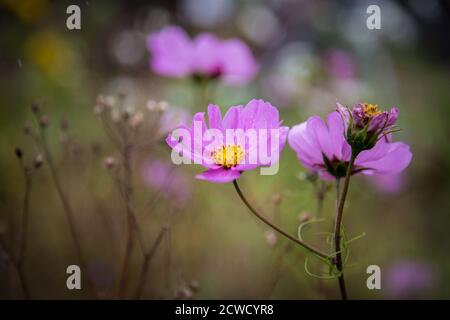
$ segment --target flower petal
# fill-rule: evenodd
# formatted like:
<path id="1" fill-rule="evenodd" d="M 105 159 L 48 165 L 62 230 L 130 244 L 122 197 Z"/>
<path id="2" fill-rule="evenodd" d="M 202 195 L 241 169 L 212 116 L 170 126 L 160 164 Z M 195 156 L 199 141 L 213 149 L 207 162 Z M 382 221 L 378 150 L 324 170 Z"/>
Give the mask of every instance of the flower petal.
<path id="1" fill-rule="evenodd" d="M 320 117 L 316 116 L 311 116 L 307 121 L 307 130 L 313 134 L 311 136 L 315 139 L 316 145 L 320 146 L 320 151 L 327 156 L 327 158 L 331 160 L 333 157 L 333 146 L 328 129 L 324 122 Z"/>
<path id="2" fill-rule="evenodd" d="M 384 156 L 376 160 L 360 162 L 359 166 L 371 169 L 362 172 L 369 175 L 375 173 L 380 174 L 395 174 L 399 173 L 405 169 L 410 163 L 412 159 L 412 154 L 408 145 L 401 142 L 387 143 L 386 146 L 387 150 Z"/>
<path id="3" fill-rule="evenodd" d="M 233 85 L 239 85 L 244 84 L 254 77 L 258 69 L 258 65 L 254 58 L 252 53 L 246 44 L 237 39 L 232 39 L 223 42 L 221 50 L 222 64 L 222 70 L 225 83 L 226 82 Z"/>
<path id="4" fill-rule="evenodd" d="M 186 33 L 181 28 L 174 26 L 169 26 L 156 33 L 151 34 L 147 39 L 147 46 L 152 55 L 151 64 L 153 71 L 161 75 L 176 77 L 184 77 L 188 75 L 192 72 L 192 45 L 190 40 Z"/>
<path id="5" fill-rule="evenodd" d="M 316 164 L 323 164 L 323 158 L 319 147 L 316 143 L 314 139 L 310 137 L 310 134 L 307 130 L 307 124 L 308 123 L 304 122 L 291 128 L 288 134 L 288 142 L 290 146 L 297 154 L 298 159 L 306 166 L 312 170 Z"/>
<path id="6" fill-rule="evenodd" d="M 193 47 L 194 52 L 193 67 L 195 71 L 201 73 L 211 75 L 221 71 L 221 65 L 222 63 L 220 54 L 221 52 L 221 44 L 220 40 L 213 35 L 209 33 L 202 33 L 197 36 L 194 40 Z"/>
<path id="7" fill-rule="evenodd" d="M 197 175 L 196 174 L 196 178 L 202 180 L 206 180 L 215 183 L 224 183 L 231 182 L 236 179 L 240 177 L 241 173 L 240 171 L 220 168 L 219 169 L 209 170 Z"/>
<path id="8" fill-rule="evenodd" d="M 222 124 L 222 119 L 221 112 L 219 106 L 218 106 L 214 104 L 209 104 L 208 107 L 208 113 L 209 127 L 211 128 L 215 128 L 221 130 L 223 129 Z"/>
<path id="9" fill-rule="evenodd" d="M 242 106 L 232 106 L 234 107 L 230 107 L 230 108 L 226 113 L 223 120 L 223 128 L 226 129 L 236 129 L 240 127 L 240 115 L 242 108 Z"/>

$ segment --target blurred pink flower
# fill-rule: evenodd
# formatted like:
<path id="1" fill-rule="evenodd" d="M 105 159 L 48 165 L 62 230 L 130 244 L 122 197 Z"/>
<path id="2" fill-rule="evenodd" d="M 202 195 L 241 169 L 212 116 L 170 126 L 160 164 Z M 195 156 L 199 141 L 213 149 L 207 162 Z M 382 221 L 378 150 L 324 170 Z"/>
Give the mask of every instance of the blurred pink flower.
<path id="1" fill-rule="evenodd" d="M 331 112 L 327 118 L 328 126 L 320 117 L 316 116 L 310 117 L 307 121 L 293 127 L 289 133 L 288 140 L 291 147 L 297 154 L 297 156 L 301 163 L 311 171 L 317 171 L 320 176 L 325 179 L 330 179 L 341 178 L 345 176 L 347 166 L 350 159 L 352 150 L 345 138 L 344 133 L 344 125 L 341 117 L 338 112 Z M 409 146 L 401 142 L 391 142 L 387 137 L 379 140 L 373 148 L 360 152 L 355 161 L 353 172 L 355 174 L 361 173 L 366 175 L 383 174 L 395 174 L 404 170 L 409 164 L 412 158 Z"/>
<path id="2" fill-rule="evenodd" d="M 397 193 L 401 191 L 404 185 L 404 176 L 401 172 L 400 174 L 384 175 L 377 175 L 370 177 L 369 178 L 370 183 L 375 186 L 378 190 L 384 193 L 389 193 L 393 194 Z"/>
<path id="3" fill-rule="evenodd" d="M 433 271 L 430 265 L 424 263 L 408 261 L 404 261 L 395 264 L 389 268 L 387 275 L 386 290 L 389 296 L 396 299 L 417 298 L 423 297 L 429 292 L 433 285 Z"/>
<path id="4" fill-rule="evenodd" d="M 151 60 L 151 68 L 158 74 L 169 77 L 182 78 L 190 76 L 201 76 L 211 78 L 220 77 L 225 83 L 236 85 L 244 84 L 252 79 L 258 70 L 258 66 L 248 46 L 239 39 L 220 40 L 210 33 L 202 33 L 192 40 L 188 36 L 182 28 L 175 26 L 168 26 L 157 32 L 150 35 L 147 39 L 147 46 L 152 55 Z"/>
<path id="5" fill-rule="evenodd" d="M 209 130 L 206 124 L 204 112 L 194 114 L 191 127 L 181 126 L 176 130 L 184 130 L 188 139 L 184 140 L 184 136 L 176 137 L 175 131 L 167 137 L 166 142 L 177 153 L 182 153 L 184 157 L 209 169 L 196 177 L 199 179 L 217 183 L 223 183 L 230 182 L 240 177 L 242 172 L 255 169 L 261 166 L 268 166 L 278 162 L 279 154 L 284 147 L 289 128 L 281 125 L 277 108 L 267 102 L 253 99 L 244 106 L 240 105 L 231 107 L 222 118 L 220 108 L 216 105 L 209 104 L 208 109 Z M 269 159 L 262 160 L 261 149 Z M 208 134 L 214 135 L 213 139 L 207 138 Z M 253 137 L 247 133 L 254 132 Z M 203 140 L 210 142 L 204 144 Z"/>
<path id="6" fill-rule="evenodd" d="M 191 195 L 190 184 L 186 177 L 178 172 L 176 167 L 174 166 L 158 160 L 148 160 L 144 162 L 141 171 L 141 176 L 145 184 L 149 187 L 153 188 L 156 192 L 160 192 L 165 197 L 178 205 L 182 205 L 188 201 Z"/>
<path id="7" fill-rule="evenodd" d="M 348 79 L 352 79 L 356 77 L 356 68 L 355 63 L 352 56 L 348 53 L 343 50 L 336 49 L 331 51 L 327 54 L 326 61 L 329 71 L 334 77 L 343 80 Z"/>

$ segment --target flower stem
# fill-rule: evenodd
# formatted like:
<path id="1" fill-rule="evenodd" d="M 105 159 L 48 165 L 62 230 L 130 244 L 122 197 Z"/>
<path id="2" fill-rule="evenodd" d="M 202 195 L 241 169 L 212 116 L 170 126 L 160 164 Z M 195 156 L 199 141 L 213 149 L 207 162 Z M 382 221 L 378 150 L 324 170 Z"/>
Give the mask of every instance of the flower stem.
<path id="1" fill-rule="evenodd" d="M 233 180 L 233 184 L 239 196 L 244 203 L 253 214 L 270 227 L 286 237 L 296 243 L 300 245 L 309 251 L 323 258 L 329 259 L 329 255 L 315 248 L 295 237 L 290 234 L 279 227 L 273 224 L 254 209 L 247 200 L 240 189 L 238 185 L 237 180 Z"/>
<path id="2" fill-rule="evenodd" d="M 340 274 L 338 278 L 339 282 L 340 293 L 343 300 L 347 300 L 348 299 L 344 277 L 343 268 L 341 246 L 341 238 L 343 211 L 348 190 L 353 166 L 356 157 L 357 156 L 353 154 L 348 165 L 344 186 L 341 196 L 339 193 L 340 185 L 340 179 L 336 180 L 337 205 L 337 209 L 334 233 L 334 240 L 336 256 L 335 257 L 335 264 Z"/>
<path id="3" fill-rule="evenodd" d="M 22 223 L 20 239 L 20 247 L 17 260 L 17 265 L 18 273 L 20 276 L 20 280 L 25 300 L 30 298 L 30 292 L 27 283 L 25 273 L 25 261 L 27 245 L 28 226 L 29 218 L 29 201 L 32 183 L 31 173 L 27 168 L 23 167 L 25 176 L 26 184 L 23 202 Z"/>
<path id="4" fill-rule="evenodd" d="M 140 299 L 142 295 L 144 287 L 145 287 L 145 283 L 147 276 L 148 268 L 151 261 L 161 243 L 168 228 L 164 227 L 162 227 L 153 245 L 149 251 L 145 253 L 144 260 L 144 261 L 139 278 L 138 287 L 136 291 L 135 298 L 136 299 Z"/>
<path id="5" fill-rule="evenodd" d="M 119 289 L 118 298 L 121 299 L 125 298 L 127 277 L 128 269 L 131 257 L 132 250 L 134 245 L 134 236 L 133 232 L 134 218 L 134 211 L 132 198 L 133 192 L 132 184 L 131 179 L 131 145 L 127 144 L 124 146 L 123 155 L 124 177 L 124 195 L 126 208 L 127 222 L 127 239 L 125 252 L 120 279 L 119 285 Z"/>
<path id="6" fill-rule="evenodd" d="M 87 264 L 83 252 L 79 234 L 75 222 L 75 215 L 72 209 L 67 197 L 64 192 L 62 186 L 61 181 L 53 161 L 52 155 L 48 146 L 45 132 L 45 128 L 39 127 L 41 137 L 41 141 L 42 149 L 44 153 L 51 175 L 64 209 L 69 224 L 70 230 L 80 264 L 81 269 L 87 271 Z M 94 284 L 89 276 L 87 278 L 88 288 L 93 294 L 97 299 L 98 297 L 97 291 Z"/>

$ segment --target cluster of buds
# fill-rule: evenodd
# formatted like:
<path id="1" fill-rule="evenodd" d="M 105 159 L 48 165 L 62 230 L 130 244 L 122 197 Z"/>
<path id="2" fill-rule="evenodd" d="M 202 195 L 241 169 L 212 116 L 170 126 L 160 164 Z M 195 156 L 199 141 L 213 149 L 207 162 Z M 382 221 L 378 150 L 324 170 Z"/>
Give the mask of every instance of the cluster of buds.
<path id="1" fill-rule="evenodd" d="M 150 99 L 150 100 L 147 101 L 146 106 L 147 109 L 152 112 L 156 111 L 159 112 L 165 112 L 169 108 L 169 104 L 165 101 L 159 101 L 159 102 Z"/>
<path id="2" fill-rule="evenodd" d="M 103 114 L 106 110 L 110 110 L 114 107 L 116 103 L 116 99 L 112 96 L 110 96 L 98 95 L 96 99 L 96 103 L 94 107 L 94 112 L 98 115 Z"/>
<path id="3" fill-rule="evenodd" d="M 23 162 L 24 153 L 22 149 L 18 147 L 16 147 L 14 151 L 15 154 L 17 158 L 22 164 L 27 172 L 31 170 L 28 166 L 26 166 Z M 34 157 L 33 162 L 32 168 L 37 169 L 38 169 L 43 165 L 44 161 L 44 156 L 40 153 Z"/>
<path id="4" fill-rule="evenodd" d="M 365 150 L 373 148 L 380 138 L 386 137 L 386 136 L 395 131 L 395 124 L 397 120 L 399 112 L 397 108 L 393 108 L 389 111 L 381 111 L 378 107 L 378 105 L 367 103 L 358 103 L 351 110 L 337 102 L 337 110 L 340 114 L 344 123 L 346 140 L 352 148 L 353 155 L 356 155 Z"/>

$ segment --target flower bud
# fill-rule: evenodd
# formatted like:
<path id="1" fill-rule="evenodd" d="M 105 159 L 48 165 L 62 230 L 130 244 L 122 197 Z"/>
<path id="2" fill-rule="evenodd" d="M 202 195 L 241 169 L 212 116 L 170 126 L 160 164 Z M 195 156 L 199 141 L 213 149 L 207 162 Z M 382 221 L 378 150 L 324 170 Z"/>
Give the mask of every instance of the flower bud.
<path id="1" fill-rule="evenodd" d="M 109 156 L 104 159 L 104 163 L 105 167 L 109 170 L 112 170 L 116 165 L 116 161 L 114 157 L 110 156 Z"/>
<path id="2" fill-rule="evenodd" d="M 40 106 L 38 102 L 33 102 L 31 105 L 32 112 L 36 114 L 38 114 L 40 111 Z"/>
<path id="3" fill-rule="evenodd" d="M 298 218 L 300 223 L 304 223 L 309 221 L 311 219 L 311 215 L 307 212 L 306 211 L 302 211 L 299 215 Z"/>
<path id="4" fill-rule="evenodd" d="M 42 115 L 39 119 L 39 124 L 41 128 L 46 128 L 48 126 L 49 122 L 49 120 L 47 116 L 46 115 Z"/>
<path id="5" fill-rule="evenodd" d="M 21 149 L 18 147 L 15 148 L 15 153 L 17 158 L 20 159 L 23 157 L 23 153 L 22 149 Z"/>
<path id="6" fill-rule="evenodd" d="M 44 161 L 44 158 L 42 154 L 39 154 L 35 157 L 34 162 L 34 168 L 37 169 L 41 167 Z"/>
<path id="7" fill-rule="evenodd" d="M 32 126 L 30 122 L 28 121 L 26 121 L 23 126 L 23 131 L 25 135 L 30 135 L 32 131 Z"/>
<path id="8" fill-rule="evenodd" d="M 347 108 L 338 103 L 337 104 L 337 111 L 340 113 L 346 127 L 346 139 L 352 148 L 353 155 L 357 155 L 362 151 L 370 149 L 374 147 L 380 137 L 384 136 L 392 132 L 398 117 L 398 108 L 392 108 L 389 112 L 380 110 L 376 104 L 364 103 L 359 103 L 355 105 L 351 111 Z"/>
<path id="9" fill-rule="evenodd" d="M 146 104 L 146 108 L 150 111 L 155 111 L 157 108 L 157 104 L 154 100 L 150 99 L 151 100 L 148 100 Z"/>

